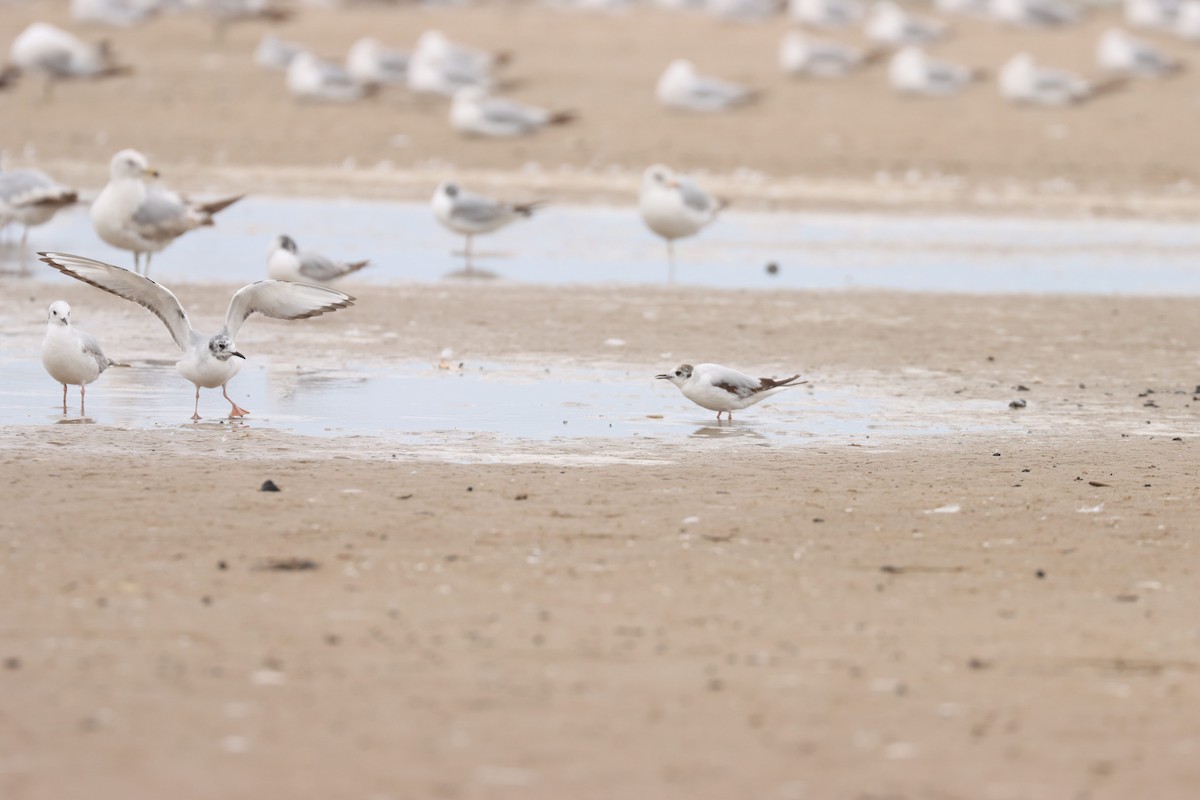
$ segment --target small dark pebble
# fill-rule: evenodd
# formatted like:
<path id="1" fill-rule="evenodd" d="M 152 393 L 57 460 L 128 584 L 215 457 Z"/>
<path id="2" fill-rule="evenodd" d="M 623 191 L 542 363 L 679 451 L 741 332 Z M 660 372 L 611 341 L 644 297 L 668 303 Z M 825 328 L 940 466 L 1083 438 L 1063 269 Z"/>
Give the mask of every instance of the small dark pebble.
<path id="1" fill-rule="evenodd" d="M 1045 570 L 1038 569 L 1035 573 L 1035 577 L 1039 579 L 1044 579 L 1046 575 Z"/>
<path id="2" fill-rule="evenodd" d="M 1014 399 L 1009 404 L 1009 408 L 1014 409 L 1021 409 L 1027 407 L 1027 402 L 1023 399 Z"/>
<path id="3" fill-rule="evenodd" d="M 466 490 L 466 491 L 471 492 L 473 492 L 473 486 L 468 486 Z"/>
<path id="4" fill-rule="evenodd" d="M 1118 602 L 1123 602 L 1130 603 L 1137 602 L 1140 596 L 1133 594 L 1123 594 L 1121 595 L 1117 595 L 1114 599 Z"/>
<path id="5" fill-rule="evenodd" d="M 1172 441 L 1181 442 L 1183 441 L 1182 437 L 1174 437 L 1172 440 Z"/>
<path id="6" fill-rule="evenodd" d="M 818 518 L 813 518 L 812 522 L 815 523 L 822 523 L 825 521 L 824 518 Z"/>
<path id="7" fill-rule="evenodd" d="M 985 359 L 989 362 L 993 362 L 995 361 L 995 357 L 990 355 Z"/>
<path id="8" fill-rule="evenodd" d="M 1002 454 L 998 451 L 994 452 L 992 454 L 993 457 L 1000 457 L 1001 455 Z"/>
<path id="9" fill-rule="evenodd" d="M 708 683 L 708 690 L 716 692 L 722 690 L 724 686 L 723 681 L 718 678 L 711 678 Z"/>
<path id="10" fill-rule="evenodd" d="M 319 564 L 314 560 L 301 558 L 282 558 L 280 559 L 268 559 L 263 562 L 262 569 L 273 571 L 299 571 L 314 570 L 318 568 Z"/>
<path id="11" fill-rule="evenodd" d="M 4 660 L 4 667 L 9 670 L 16 670 L 20 668 L 22 664 L 21 660 L 16 657 L 9 657 Z"/>
<path id="12" fill-rule="evenodd" d="M 1147 483 L 1143 485 L 1143 488 L 1151 488 L 1152 486 L 1151 484 Z"/>
<path id="13" fill-rule="evenodd" d="M 202 605 L 207 606 L 211 606 L 212 602 L 212 598 L 209 596 L 202 596 L 201 601 Z"/>
<path id="14" fill-rule="evenodd" d="M 903 571 L 901 567 L 890 565 L 885 565 L 880 567 L 880 571 L 884 573 L 891 574 L 898 574 Z"/>
<path id="15" fill-rule="evenodd" d="M 408 494 L 397 496 L 397 499 L 402 500 L 406 500 L 410 499 L 415 495 L 411 493 Z"/>
<path id="16" fill-rule="evenodd" d="M 260 491 L 267 492 L 278 492 L 281 490 L 279 488 L 272 480 L 268 479 L 261 485 Z"/>
<path id="17" fill-rule="evenodd" d="M 1028 468 L 1025 468 L 1020 471 L 1023 473 L 1029 473 L 1032 471 Z"/>
<path id="18" fill-rule="evenodd" d="M 334 646 L 340 643 L 341 639 L 338 635 L 334 634 L 327 634 L 324 638 L 324 642 L 328 645 Z"/>
<path id="19" fill-rule="evenodd" d="M 1088 485 L 1095 487 L 1109 487 L 1109 484 L 1098 481 L 1088 481 Z"/>
<path id="20" fill-rule="evenodd" d="M 515 496 L 514 500 L 520 501 L 527 500 L 529 496 L 527 493 L 522 493 Z"/>
<path id="21" fill-rule="evenodd" d="M 990 667 L 991 663 L 985 660 L 975 657 L 973 657 L 968 660 L 967 665 L 970 669 L 977 670 L 982 670 Z"/>
<path id="22" fill-rule="evenodd" d="M 228 569 L 227 561 L 222 560 L 217 563 L 217 568 L 223 571 Z"/>
<path id="23" fill-rule="evenodd" d="M 1024 385 L 1018 385 L 1015 387 L 1017 392 L 1027 392 L 1031 390 L 1028 387 Z"/>
<path id="24" fill-rule="evenodd" d="M 779 265 L 775 262 L 769 262 L 765 267 L 767 274 L 772 275 L 778 274 L 779 270 Z M 1200 391 L 1200 388 L 1197 389 Z"/>

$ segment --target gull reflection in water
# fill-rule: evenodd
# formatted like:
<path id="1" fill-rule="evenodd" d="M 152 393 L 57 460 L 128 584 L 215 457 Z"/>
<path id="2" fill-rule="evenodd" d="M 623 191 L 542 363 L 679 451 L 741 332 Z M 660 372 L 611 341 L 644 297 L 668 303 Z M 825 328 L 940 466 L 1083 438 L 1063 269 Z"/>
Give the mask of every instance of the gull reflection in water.
<path id="1" fill-rule="evenodd" d="M 702 426 L 689 435 L 693 438 L 749 438 L 766 440 L 767 437 L 751 427 L 741 425 L 736 423 L 737 422 L 719 426 L 709 425 Z"/>

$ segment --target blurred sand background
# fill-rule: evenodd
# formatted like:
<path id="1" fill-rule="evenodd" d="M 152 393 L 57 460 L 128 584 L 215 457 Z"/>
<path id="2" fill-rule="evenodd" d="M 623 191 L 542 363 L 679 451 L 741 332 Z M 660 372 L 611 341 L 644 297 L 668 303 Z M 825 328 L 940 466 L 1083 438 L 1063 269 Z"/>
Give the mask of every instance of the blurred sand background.
<path id="1" fill-rule="evenodd" d="M 206 798 L 804 800 L 1115 800 L 1193 797 L 1200 782 L 1200 591 L 1197 587 L 1196 343 L 1200 333 L 1194 298 L 941 296 L 898 292 L 752 292 L 683 287 L 559 287 L 451 283 L 354 287 L 356 309 L 296 326 L 255 319 L 238 339 L 258 359 L 319 369 L 430 360 L 449 341 L 463 360 L 659 371 L 683 359 L 816 372 L 841 385 L 887 386 L 895 395 L 994 402 L 998 420 L 1027 419 L 1027 435 L 974 430 L 859 447 L 842 444 L 626 454 L 618 445 L 552 456 L 520 447 L 471 461 L 290 435 L 251 423 L 126 431 L 103 425 L 9 426 L 0 440 L 0 797 L 9 800 Z M 631 204 L 638 173 L 652 160 L 709 172 L 709 183 L 751 206 L 942 208 L 1193 215 L 1200 80 L 1195 70 L 1065 110 L 1009 109 L 988 82 L 947 103 L 895 98 L 878 68 L 834 84 L 784 80 L 774 66 L 782 22 L 746 26 L 648 10 L 614 18 L 521 7 L 307 9 L 277 32 L 335 57 L 364 32 L 400 46 L 427 28 L 515 53 L 513 97 L 580 110 L 580 124 L 519 142 L 464 142 L 449 132 L 442 102 L 415 103 L 400 89 L 356 107 L 298 106 L 249 56 L 264 26 L 234 27 L 220 46 L 197 19 L 168 18 L 108 35 L 139 71 L 132 79 L 63 87 L 49 104 L 28 84 L 0 97 L 5 149 L 87 189 L 101 186 L 110 154 L 127 145 L 147 151 L 179 189 L 424 198 L 454 169 L 493 185 Z M 112 351 L 133 360 L 168 357 L 165 332 L 143 311 L 87 287 L 12 278 L 0 298 L 4 350 L 34 354 L 49 301 L 66 298 Z M 1113 17 L 1101 13 L 1074 32 L 1018 33 L 967 21 L 939 53 L 991 69 L 1022 46 L 1061 66 L 1089 70 L 1093 38 Z M 766 90 L 762 104 L 730 116 L 686 117 L 657 109 L 650 89 L 674 55 Z M 216 318 L 233 287 L 184 284 L 177 293 L 197 318 Z M 0 7 L 5 40 L 33 19 L 65 21 L 63 3 Z M 274 559 L 311 559 L 313 570 L 269 570 Z M 702 416 L 673 395 L 662 413 Z M 617 355 L 602 342 L 617 330 L 628 343 Z M 361 333 L 397 335 L 365 346 Z"/>

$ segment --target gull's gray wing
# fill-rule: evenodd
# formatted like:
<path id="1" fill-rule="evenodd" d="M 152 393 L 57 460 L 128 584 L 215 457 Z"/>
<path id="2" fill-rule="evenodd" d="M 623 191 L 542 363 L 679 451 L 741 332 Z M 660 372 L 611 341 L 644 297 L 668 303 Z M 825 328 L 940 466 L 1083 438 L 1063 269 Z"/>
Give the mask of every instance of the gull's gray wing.
<path id="1" fill-rule="evenodd" d="M 92 356 L 95 360 L 101 373 L 109 367 L 116 364 L 104 354 L 97 339 L 93 336 L 83 331 L 75 330 L 75 332 L 79 338 L 82 349 L 85 354 Z"/>
<path id="2" fill-rule="evenodd" d="M 481 103 L 481 109 L 486 118 L 498 123 L 519 125 L 525 127 L 529 127 L 544 123 L 546 114 L 538 109 L 508 100 L 500 98 L 488 98 Z"/>
<path id="3" fill-rule="evenodd" d="M 689 179 L 685 177 L 677 177 L 676 181 L 681 195 L 687 207 L 700 211 L 715 210 L 718 206 L 718 202 L 710 195 Z"/>
<path id="4" fill-rule="evenodd" d="M 156 186 L 149 186 L 143 202 L 134 213 L 132 220 L 141 236 L 152 241 L 168 241 L 178 237 L 195 227 L 186 202 L 180 195 Z"/>
<path id="5" fill-rule="evenodd" d="M 494 221 L 511 213 L 511 209 L 507 204 L 478 195 L 461 193 L 454 200 L 450 214 L 451 218 L 476 223 L 486 223 Z"/>
<path id="6" fill-rule="evenodd" d="M 714 364 L 696 365 L 694 371 L 705 378 L 710 384 L 740 398 L 748 397 L 763 389 L 761 380 L 745 374 L 733 369 Z"/>
<path id="7" fill-rule="evenodd" d="M 241 326 L 248 317 L 255 313 L 274 318 L 289 320 L 304 319 L 348 307 L 354 303 L 354 297 L 330 288 L 273 280 L 266 280 L 247 285 L 236 292 L 230 302 L 226 317 L 224 332 L 235 339 Z"/>
<path id="8" fill-rule="evenodd" d="M 192 330 L 186 313 L 173 293 L 153 280 L 116 266 L 85 257 L 55 252 L 39 252 L 42 261 L 69 276 L 143 306 L 161 319 L 181 350 L 186 351 L 190 345 Z"/>
<path id="9" fill-rule="evenodd" d="M 354 265 L 338 262 L 322 254 L 302 251 L 298 255 L 300 265 L 299 270 L 301 274 L 308 278 L 318 281 L 330 281 L 354 270 Z"/>
<path id="10" fill-rule="evenodd" d="M 13 207 L 43 205 L 49 204 L 62 205 L 73 203 L 77 198 L 76 192 L 58 183 L 41 171 L 32 169 L 16 169 L 0 172 L 0 202 Z"/>

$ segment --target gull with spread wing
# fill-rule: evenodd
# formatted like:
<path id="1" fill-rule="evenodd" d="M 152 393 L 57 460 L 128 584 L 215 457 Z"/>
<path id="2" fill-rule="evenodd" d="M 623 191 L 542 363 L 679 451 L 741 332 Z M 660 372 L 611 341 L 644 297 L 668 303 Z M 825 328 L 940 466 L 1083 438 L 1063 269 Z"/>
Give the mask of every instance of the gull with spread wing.
<path id="1" fill-rule="evenodd" d="M 206 203 L 196 203 L 149 180 L 159 177 L 158 171 L 150 167 L 145 157 L 136 150 L 126 149 L 115 154 L 110 163 L 110 180 L 92 205 L 90 214 L 93 227 L 102 240 L 115 247 L 134 252 L 134 271 L 139 269 L 141 255 L 146 257 L 143 274 L 148 274 L 151 257 L 182 235 L 198 227 L 213 225 L 213 215 L 241 199 L 241 195 Z"/>
<path id="2" fill-rule="evenodd" d="M 196 386 L 193 420 L 199 420 L 198 407 L 201 388 L 222 388 L 224 398 L 231 403 L 230 418 L 241 418 L 250 412 L 234 403 L 227 393 L 227 383 L 238 373 L 245 356 L 238 351 L 235 339 L 243 323 L 254 313 L 278 319 L 293 320 L 304 319 L 349 307 L 356 298 L 330 288 L 272 280 L 256 282 L 239 289 L 231 299 L 222 329 L 213 336 L 193 329 L 185 311 L 171 291 L 150 279 L 126 269 L 81 256 L 43 251 L 40 259 L 64 274 L 143 306 L 163 322 L 184 356 L 176 364 L 177 371 Z"/>
<path id="3" fill-rule="evenodd" d="M 801 385 L 808 381 L 797 382 L 799 374 L 780 380 L 769 378 L 756 378 L 731 368 L 716 364 L 707 363 L 695 365 L 683 364 L 670 373 L 656 375 L 656 379 L 666 380 L 677 386 L 686 398 L 705 409 L 716 411 L 718 422 L 725 413 L 732 422 L 732 411 L 745 409 L 785 389 Z"/>

